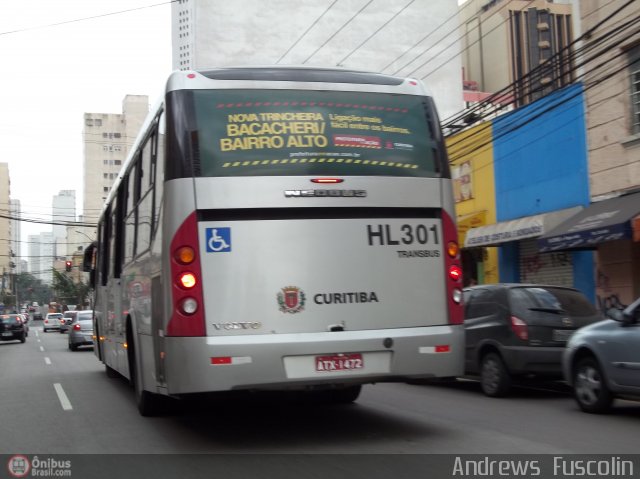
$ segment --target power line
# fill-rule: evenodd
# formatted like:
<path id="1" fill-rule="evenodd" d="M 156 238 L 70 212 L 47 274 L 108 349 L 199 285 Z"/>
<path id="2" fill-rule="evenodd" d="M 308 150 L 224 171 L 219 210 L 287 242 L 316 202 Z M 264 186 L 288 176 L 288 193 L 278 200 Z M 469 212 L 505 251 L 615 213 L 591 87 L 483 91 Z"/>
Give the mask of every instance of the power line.
<path id="1" fill-rule="evenodd" d="M 484 108 L 495 100 L 503 96 L 513 88 L 517 87 L 522 83 L 526 81 L 533 81 L 534 75 L 541 75 L 547 65 L 560 59 L 564 62 L 568 62 L 570 58 L 596 47 L 596 43 L 589 44 L 582 47 L 569 54 L 567 58 L 563 57 L 565 52 L 571 52 L 571 48 L 576 44 L 584 39 L 588 39 L 595 31 L 631 4 L 635 0 L 630 0 L 596 24 L 549 59 L 545 65 L 540 65 L 533 69 L 523 76 L 490 96 L 481 102 L 479 102 L 471 109 L 467 108 L 445 120 L 443 125 L 451 124 L 462 119 L 470 113 Z M 600 41 L 618 32 L 617 28 L 599 38 Z M 622 26 L 627 26 L 632 22 L 628 22 Z"/>
<path id="2" fill-rule="evenodd" d="M 354 49 L 341 60 L 335 66 L 343 66 L 344 61 L 348 58 L 365 44 L 385 27 L 392 21 L 396 18 L 412 4 L 416 0 L 410 0 L 408 4 L 407 4 L 395 14 L 387 21 L 381 26 L 377 29 Z"/>
<path id="3" fill-rule="evenodd" d="M 484 142 L 481 144 L 471 145 L 463 151 L 456 157 L 450 160 L 451 163 L 463 158 L 472 152 L 478 152 L 492 144 L 495 140 L 503 137 L 513 132 L 539 118 L 546 113 L 560 107 L 579 96 L 584 92 L 610 79 L 622 71 L 627 70 L 627 65 L 623 65 L 599 78 L 593 80 L 590 84 L 585 86 L 584 89 L 566 98 L 559 100 L 554 104 L 548 105 L 540 105 L 539 108 L 544 107 L 533 115 L 528 115 L 522 118 L 520 123 L 512 124 L 502 130 L 498 131 L 497 134 L 492 136 L 489 141 Z M 519 149 L 525 148 L 534 141 L 530 141 L 526 145 L 522 145 Z M 474 168 L 474 171 L 478 171 L 484 167 Z M 542 137 L 536 138 L 541 139 Z"/>
<path id="4" fill-rule="evenodd" d="M 611 50 L 615 46 L 625 41 L 627 37 L 621 35 L 629 26 L 636 26 L 640 16 L 630 20 L 630 21 L 607 33 L 604 37 L 620 34 L 622 38 L 615 39 L 615 43 L 611 45 L 599 42 L 595 45 L 602 47 L 601 50 L 574 68 L 578 69 L 582 66 L 587 64 Z M 448 147 L 453 148 L 458 144 L 462 143 L 465 151 L 460 152 L 460 158 L 474 150 L 491 142 L 485 142 L 480 145 L 469 141 L 469 138 L 483 133 L 479 130 L 455 142 L 449 143 Z M 589 71 L 582 74 L 578 79 L 583 77 L 588 81 L 592 80 L 588 77 L 594 75 L 597 70 L 604 67 L 624 54 L 624 52 L 619 52 L 618 54 L 599 64 L 594 67 Z M 640 32 L 640 29 L 636 29 L 632 34 Z M 592 48 L 584 47 L 586 51 Z M 459 159 L 454 157 L 454 160 Z"/>
<path id="5" fill-rule="evenodd" d="M 473 42 L 459 52 L 454 55 L 446 60 L 437 67 L 425 75 L 420 78 L 423 80 L 430 76 L 441 68 L 445 65 L 450 61 L 454 59 L 472 46 L 479 42 L 482 38 L 491 33 L 506 23 L 510 19 L 507 17 L 503 21 L 499 23 L 493 28 L 481 36 L 474 42 Z M 434 57 L 426 61 L 421 64 L 416 68 L 409 73 L 409 76 L 413 75 L 416 72 L 430 61 L 439 56 L 439 54 Z M 455 40 L 444 48 L 441 52 L 442 53 L 446 52 L 448 48 L 458 43 L 465 35 L 462 35 Z M 532 4 L 536 0 L 529 0 L 529 2 L 519 11 L 522 12 Z"/>
<path id="6" fill-rule="evenodd" d="M 442 27 L 447 24 L 450 20 L 457 17 L 461 11 L 473 4 L 473 2 L 467 2 L 461 9 L 457 9 L 455 13 L 449 17 L 442 23 L 441 23 L 434 29 L 415 43 L 410 48 L 406 50 L 399 56 L 394 59 L 388 64 L 379 71 L 384 72 L 384 71 L 414 48 L 428 38 Z M 456 28 L 443 37 L 440 41 L 458 29 L 456 25 Z M 419 58 L 422 54 L 417 55 L 419 56 L 413 58 L 409 63 L 415 61 L 415 59 Z M 396 71 L 403 69 L 405 65 Z"/>
<path id="7" fill-rule="evenodd" d="M 616 46 L 625 41 L 630 35 L 622 36 L 625 30 L 631 26 L 635 26 L 640 18 L 640 15 L 619 26 L 611 30 L 598 39 L 598 42 L 594 42 L 581 48 L 574 52 L 576 56 L 590 50 L 600 47 L 600 51 L 573 68 L 574 71 L 587 64 L 610 51 Z M 595 71 L 622 56 L 625 52 L 621 52 L 606 61 L 594 67 L 589 71 L 582 74 L 581 76 L 587 78 L 590 74 L 592 77 Z M 468 138 L 481 132 L 476 132 L 454 143 L 448 145 L 450 148 L 459 143 L 467 143 L 468 153 L 479 146 L 468 143 Z M 624 6 L 612 14 L 598 25 L 584 34 L 589 35 L 598 27 L 621 11 Z M 606 44 L 612 40 L 616 43 L 611 44 Z M 638 33 L 638 29 L 630 34 Z M 614 38 L 617 34 L 622 38 Z M 571 43 L 577 43 L 578 39 Z"/>
<path id="8" fill-rule="evenodd" d="M 67 226 L 90 227 L 97 227 L 97 223 L 71 222 L 59 222 L 40 220 L 25 218 L 20 218 L 8 215 L 4 215 L 0 214 L 0 218 L 3 218 L 15 221 L 26 222 L 40 224 L 46 224 L 62 226 Z"/>
<path id="9" fill-rule="evenodd" d="M 110 16 L 146 9 L 178 2 L 180 0 L 171 0 L 166 2 L 139 7 L 129 9 L 120 11 L 97 15 L 93 16 L 70 20 L 49 24 L 31 27 L 11 31 L 1 32 L 0 35 L 7 35 L 29 31 L 36 30 L 85 21 Z"/>
<path id="10" fill-rule="evenodd" d="M 338 0 L 334 0 L 333 2 L 305 31 L 282 55 L 276 62 L 278 65 L 282 59 L 305 37 L 308 33 L 329 11 L 336 4 Z"/>
<path id="11" fill-rule="evenodd" d="M 350 23 L 366 9 L 374 0 L 370 0 L 362 7 L 348 20 L 322 44 L 302 63 L 305 64 L 321 49 L 326 45 L 339 33 Z"/>

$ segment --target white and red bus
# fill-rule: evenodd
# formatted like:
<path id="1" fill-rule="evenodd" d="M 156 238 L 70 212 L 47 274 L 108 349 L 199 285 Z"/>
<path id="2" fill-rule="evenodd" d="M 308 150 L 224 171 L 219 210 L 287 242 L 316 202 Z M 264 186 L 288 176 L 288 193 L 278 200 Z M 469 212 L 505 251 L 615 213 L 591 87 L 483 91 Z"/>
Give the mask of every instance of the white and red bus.
<path id="1" fill-rule="evenodd" d="M 96 353 L 111 376 L 118 373 L 134 383 L 139 411 L 146 416 L 157 411 L 159 397 L 228 390 L 316 389 L 335 402 L 355 401 L 363 384 L 462 375 L 463 371 L 462 281 L 449 166 L 433 99 L 419 81 L 371 73 L 330 69 L 276 67 L 174 72 L 168 79 L 164 95 L 150 113 L 108 197 L 99 223 L 97 244 L 84 257 L 94 257 Z"/>

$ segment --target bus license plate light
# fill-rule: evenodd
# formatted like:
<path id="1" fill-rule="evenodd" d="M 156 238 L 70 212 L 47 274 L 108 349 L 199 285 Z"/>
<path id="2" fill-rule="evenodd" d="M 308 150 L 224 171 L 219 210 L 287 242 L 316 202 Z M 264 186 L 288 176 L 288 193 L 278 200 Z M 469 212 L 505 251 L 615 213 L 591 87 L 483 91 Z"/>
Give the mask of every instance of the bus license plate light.
<path id="1" fill-rule="evenodd" d="M 361 353 L 353 353 L 351 354 L 341 354 L 321 356 L 316 356 L 315 361 L 316 371 L 321 372 L 339 371 L 360 369 L 364 368 L 364 361 Z"/>

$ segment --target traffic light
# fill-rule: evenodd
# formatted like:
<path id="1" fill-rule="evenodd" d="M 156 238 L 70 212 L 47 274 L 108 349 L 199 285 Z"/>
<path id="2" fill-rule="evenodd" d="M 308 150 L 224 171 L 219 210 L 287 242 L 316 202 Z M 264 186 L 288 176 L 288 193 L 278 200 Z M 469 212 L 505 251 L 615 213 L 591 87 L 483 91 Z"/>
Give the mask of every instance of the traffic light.
<path id="1" fill-rule="evenodd" d="M 65 268 L 66 272 L 70 272 L 72 269 L 72 261 L 66 261 L 65 264 Z"/>

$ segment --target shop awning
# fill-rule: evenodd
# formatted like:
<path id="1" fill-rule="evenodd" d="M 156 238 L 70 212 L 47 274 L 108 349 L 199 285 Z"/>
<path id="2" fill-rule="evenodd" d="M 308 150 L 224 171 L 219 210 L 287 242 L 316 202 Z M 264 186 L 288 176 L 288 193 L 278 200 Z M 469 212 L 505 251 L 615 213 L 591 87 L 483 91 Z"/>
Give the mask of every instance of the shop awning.
<path id="1" fill-rule="evenodd" d="M 539 237 L 548 232 L 567 219 L 579 212 L 583 208 L 580 206 L 570 208 L 547 213 L 524 217 L 512 220 L 469 229 L 467 232 L 464 247 L 495 246 L 507 242 Z"/>
<path id="2" fill-rule="evenodd" d="M 595 249 L 598 243 L 628 238 L 633 238 L 633 230 L 632 225 L 634 217 L 640 214 L 640 193 L 635 193 L 605 200 L 592 204 L 574 216 L 542 236 L 538 241 L 540 251 L 545 252 L 561 250 L 582 249 Z"/>

